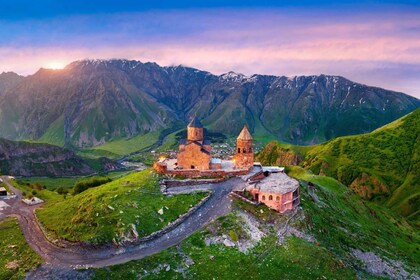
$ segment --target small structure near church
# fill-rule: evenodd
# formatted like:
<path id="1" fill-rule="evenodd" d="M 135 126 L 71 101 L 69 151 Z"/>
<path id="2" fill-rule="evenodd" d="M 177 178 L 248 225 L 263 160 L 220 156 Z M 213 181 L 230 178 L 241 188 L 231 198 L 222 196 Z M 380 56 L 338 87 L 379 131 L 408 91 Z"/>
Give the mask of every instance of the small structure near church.
<path id="1" fill-rule="evenodd" d="M 22 199 L 22 203 L 23 202 L 26 204 L 31 206 L 34 205 L 40 204 L 44 202 L 43 200 L 37 197 L 34 197 L 30 198 Z"/>
<path id="2" fill-rule="evenodd" d="M 0 197 L 4 197 L 7 196 L 7 192 L 6 188 L 2 187 L 0 187 Z"/>
<path id="3" fill-rule="evenodd" d="M 276 172 L 274 173 L 265 171 L 255 175 L 250 178 L 250 184 L 245 190 L 251 194 L 254 200 L 267 206 L 281 213 L 294 209 L 300 204 L 299 182 L 283 172 Z"/>
<path id="4" fill-rule="evenodd" d="M 180 141 L 179 146 L 179 151 L 176 158 L 169 159 L 163 158 L 154 164 L 155 170 L 161 173 L 166 174 L 190 177 L 199 177 L 204 176 L 219 177 L 229 175 L 242 175 L 247 174 L 253 167 L 254 155 L 252 146 L 253 144 L 252 136 L 245 125 L 237 138 L 237 142 L 236 153 L 233 160 L 223 160 L 216 158 L 212 158 L 211 153 L 211 145 L 210 141 L 204 138 L 204 127 L 197 118 L 193 118 L 187 127 L 187 138 Z"/>

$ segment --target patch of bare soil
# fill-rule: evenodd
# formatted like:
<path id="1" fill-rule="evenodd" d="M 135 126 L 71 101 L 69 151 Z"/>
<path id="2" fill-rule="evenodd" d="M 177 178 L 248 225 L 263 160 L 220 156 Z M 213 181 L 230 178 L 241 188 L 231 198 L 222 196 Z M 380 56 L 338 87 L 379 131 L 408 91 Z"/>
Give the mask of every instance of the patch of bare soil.
<path id="1" fill-rule="evenodd" d="M 407 272 L 403 263 L 399 261 L 395 261 L 388 259 L 384 257 L 382 258 L 374 253 L 372 252 L 363 252 L 357 249 L 352 250 L 353 255 L 364 263 L 364 267 L 366 271 L 374 275 L 394 279 L 405 279 L 420 280 L 420 278 L 417 274 L 413 273 Z"/>

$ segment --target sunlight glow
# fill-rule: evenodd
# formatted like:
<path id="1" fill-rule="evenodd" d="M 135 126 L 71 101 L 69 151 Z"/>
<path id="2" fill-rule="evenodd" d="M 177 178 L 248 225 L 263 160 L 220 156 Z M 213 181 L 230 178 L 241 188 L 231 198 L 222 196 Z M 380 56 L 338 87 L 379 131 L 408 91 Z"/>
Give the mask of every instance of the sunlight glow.
<path id="1" fill-rule="evenodd" d="M 66 65 L 64 62 L 52 61 L 48 63 L 45 66 L 45 68 L 55 70 L 63 69 Z"/>

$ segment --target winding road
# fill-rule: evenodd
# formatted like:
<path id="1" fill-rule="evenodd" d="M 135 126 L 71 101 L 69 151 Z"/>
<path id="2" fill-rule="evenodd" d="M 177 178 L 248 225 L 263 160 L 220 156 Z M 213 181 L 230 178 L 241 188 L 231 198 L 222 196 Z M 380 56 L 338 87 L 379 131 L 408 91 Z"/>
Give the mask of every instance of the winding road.
<path id="1" fill-rule="evenodd" d="M 185 221 L 170 231 L 156 238 L 137 245 L 131 245 L 124 247 L 116 247 L 111 245 L 100 247 L 76 244 L 63 248 L 50 243 L 46 238 L 38 225 L 34 212 L 39 206 L 28 206 L 21 201 L 22 197 L 21 191 L 13 187 L 9 182 L 7 177 L 3 176 L 3 180 L 16 195 L 16 197 L 5 201 L 10 206 L 1 211 L 4 216 L 16 216 L 26 239 L 28 243 L 44 260 L 45 264 L 61 267 L 70 267 L 74 268 L 85 267 L 102 267 L 126 262 L 132 260 L 143 258 L 159 252 L 167 248 L 177 244 L 211 221 L 229 212 L 231 208 L 231 199 L 228 195 L 232 189 L 243 186 L 244 180 L 238 177 L 220 183 L 210 184 L 200 187 L 212 190 L 211 197 L 197 210 L 187 217 Z M 182 192 L 195 189 L 201 186 L 183 186 Z"/>

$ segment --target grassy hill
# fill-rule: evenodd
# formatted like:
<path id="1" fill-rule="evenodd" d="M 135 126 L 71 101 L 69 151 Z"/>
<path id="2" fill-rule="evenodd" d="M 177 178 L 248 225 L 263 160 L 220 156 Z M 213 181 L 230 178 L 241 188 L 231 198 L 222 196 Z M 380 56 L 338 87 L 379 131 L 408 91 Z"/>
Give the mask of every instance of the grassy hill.
<path id="1" fill-rule="evenodd" d="M 136 228 L 140 237 L 150 234 L 162 228 L 185 212 L 193 205 L 198 202 L 207 195 L 201 193 L 169 197 L 161 194 L 157 176 L 149 170 L 136 172 L 101 186 L 89 189 L 79 194 L 49 203 L 37 211 L 37 215 L 45 228 L 56 237 L 72 241 L 82 241 L 94 244 L 100 244 L 109 242 L 114 238 L 118 241 L 126 236 L 130 236 L 133 224 Z M 157 212 L 163 208 L 162 216 Z"/>
<path id="2" fill-rule="evenodd" d="M 404 278 L 410 279 L 410 273 L 416 273 L 416 267 L 420 261 L 418 250 L 420 237 L 413 227 L 383 206 L 361 200 L 345 186 L 334 179 L 329 177 L 315 175 L 301 167 L 292 167 L 288 169 L 289 175 L 299 179 L 301 184 L 301 203 L 303 210 L 289 220 L 288 227 L 294 234 L 286 236 L 283 242 L 278 242 L 277 234 L 284 232 L 287 216 L 281 215 L 262 205 L 256 207 L 234 199 L 233 212 L 218 219 L 179 244 L 153 256 L 123 264 L 95 270 L 93 279 L 272 279 L 348 279 L 386 279 L 399 273 L 404 269 L 407 273 Z M 373 264 L 367 264 L 355 254 L 355 250 L 378 257 L 380 269 L 374 274 L 371 270 Z M 257 222 L 252 222 L 265 234 L 259 241 L 255 240 L 255 231 L 250 231 L 249 220 L 244 218 L 244 214 Z M 235 244 L 227 246 L 222 242 L 227 239 Z M 251 243 L 255 244 L 244 251 L 242 246 Z M 308 182 L 314 183 L 313 191 L 309 191 Z M 379 271 L 388 266 L 393 268 L 387 272 Z M 211 243 L 208 242 L 218 238 L 223 241 Z"/>
<path id="3" fill-rule="evenodd" d="M 337 179 L 362 197 L 368 199 L 372 199 L 391 208 L 416 223 L 420 224 L 420 135 L 420 108 L 404 117 L 370 133 L 352 136 L 340 137 L 322 144 L 306 147 L 286 145 L 275 142 L 271 143 L 258 155 L 258 159 L 265 164 L 277 164 L 282 163 L 289 164 L 284 160 L 287 153 L 296 155 L 299 159 L 299 164 L 317 174 L 326 175 Z"/>

